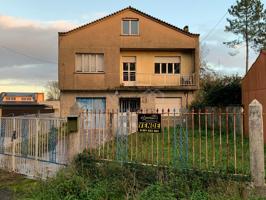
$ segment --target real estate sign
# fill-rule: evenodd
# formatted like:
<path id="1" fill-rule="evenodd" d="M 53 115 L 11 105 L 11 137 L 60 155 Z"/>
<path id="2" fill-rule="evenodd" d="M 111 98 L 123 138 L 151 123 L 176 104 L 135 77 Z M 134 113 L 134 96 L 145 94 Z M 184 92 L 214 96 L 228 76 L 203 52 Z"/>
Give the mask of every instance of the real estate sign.
<path id="1" fill-rule="evenodd" d="M 160 133 L 161 131 L 161 114 L 138 114 L 138 132 L 147 133 Z"/>

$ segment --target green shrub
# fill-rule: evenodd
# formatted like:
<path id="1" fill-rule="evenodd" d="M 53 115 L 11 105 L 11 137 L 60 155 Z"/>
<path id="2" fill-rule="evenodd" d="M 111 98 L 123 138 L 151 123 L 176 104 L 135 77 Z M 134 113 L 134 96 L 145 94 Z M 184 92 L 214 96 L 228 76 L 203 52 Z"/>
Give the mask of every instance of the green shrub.
<path id="1" fill-rule="evenodd" d="M 201 199 L 217 199 L 218 195 L 222 199 L 226 199 L 231 196 L 239 197 L 239 191 L 240 184 L 236 182 L 228 180 L 216 174 L 204 173 L 200 171 L 171 169 L 163 167 L 146 166 L 134 164 L 127 164 L 112 162 L 97 161 L 86 152 L 77 156 L 73 164 L 62 170 L 53 178 L 49 179 L 44 182 L 40 182 L 33 191 L 30 199 L 39 199 L 44 200 L 48 199 L 59 200 L 82 200 L 88 199 L 92 200 L 117 199 L 136 199 L 143 200 L 150 199 L 154 200 L 175 199 L 190 199 L 194 200 Z M 230 189 L 234 187 L 234 190 Z"/>
<path id="2" fill-rule="evenodd" d="M 194 192 L 193 192 L 190 199 L 193 200 L 208 200 L 208 194 L 207 193 L 203 191 L 198 190 Z"/>
<path id="3" fill-rule="evenodd" d="M 80 199 L 80 195 L 83 191 L 87 189 L 87 181 L 84 177 L 74 174 L 72 170 L 66 169 L 68 170 L 63 170 L 58 173 L 57 176 L 44 182 L 40 182 L 39 186 L 37 186 L 37 188 L 33 193 L 34 199 L 51 199 L 55 200 L 60 199 Z"/>
<path id="4" fill-rule="evenodd" d="M 90 155 L 88 151 L 84 151 L 83 153 L 79 154 L 75 157 L 74 162 L 73 164 L 75 169 L 78 174 L 82 176 L 89 177 L 92 179 L 97 179 L 99 176 L 99 167 L 97 162 L 95 162 L 96 160 L 94 156 Z"/>
<path id="5" fill-rule="evenodd" d="M 165 185 L 158 183 L 147 187 L 143 192 L 141 192 L 138 198 L 140 200 L 176 200 L 175 194 L 171 191 L 171 188 Z"/>

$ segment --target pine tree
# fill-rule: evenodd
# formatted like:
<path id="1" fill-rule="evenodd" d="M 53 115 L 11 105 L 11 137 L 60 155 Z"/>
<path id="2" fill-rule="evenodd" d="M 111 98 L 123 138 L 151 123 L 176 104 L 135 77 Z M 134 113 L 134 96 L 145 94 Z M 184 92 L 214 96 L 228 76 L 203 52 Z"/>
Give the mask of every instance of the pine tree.
<path id="1" fill-rule="evenodd" d="M 262 49 L 266 50 L 266 9 L 263 14 L 263 19 L 259 24 L 259 31 L 257 32 L 254 45 L 257 47 L 257 50 L 261 50 Z"/>
<path id="2" fill-rule="evenodd" d="M 227 18 L 228 25 L 225 27 L 225 31 L 230 32 L 240 37 L 236 39 L 229 42 L 224 42 L 230 47 L 234 47 L 243 43 L 245 43 L 246 49 L 246 72 L 248 71 L 249 61 L 249 49 L 251 46 L 254 50 L 258 50 L 259 43 L 261 43 L 262 32 L 264 11 L 263 5 L 260 0 L 237 0 L 235 5 L 232 5 L 228 10 L 229 14 L 233 17 L 231 19 Z"/>

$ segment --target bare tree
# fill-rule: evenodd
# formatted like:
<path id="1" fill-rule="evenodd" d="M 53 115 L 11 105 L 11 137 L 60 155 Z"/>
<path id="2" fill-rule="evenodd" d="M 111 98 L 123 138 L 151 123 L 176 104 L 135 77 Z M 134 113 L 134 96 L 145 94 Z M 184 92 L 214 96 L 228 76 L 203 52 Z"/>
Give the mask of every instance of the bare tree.
<path id="1" fill-rule="evenodd" d="M 60 91 L 58 83 L 58 81 L 49 81 L 46 85 L 46 90 L 47 100 L 59 100 L 60 96 Z"/>
<path id="2" fill-rule="evenodd" d="M 201 44 L 200 47 L 200 79 L 201 81 L 206 79 L 207 78 L 212 78 L 210 77 L 214 78 L 218 75 L 217 74 L 212 68 L 211 70 L 211 66 L 208 64 L 207 57 L 209 53 L 209 50 L 206 44 Z"/>

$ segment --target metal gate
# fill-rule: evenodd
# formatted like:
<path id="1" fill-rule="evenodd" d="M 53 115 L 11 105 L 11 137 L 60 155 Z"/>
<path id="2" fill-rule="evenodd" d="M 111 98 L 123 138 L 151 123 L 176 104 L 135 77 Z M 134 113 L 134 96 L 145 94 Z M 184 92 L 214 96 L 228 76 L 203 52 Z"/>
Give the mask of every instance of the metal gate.
<path id="1" fill-rule="evenodd" d="M 67 124 L 65 119 L 53 118 L 42 118 L 20 117 L 4 117 L 0 119 L 0 168 L 29 176 L 36 177 L 45 178 L 54 174 L 60 167 L 65 165 L 67 160 L 66 154 L 67 150 L 67 143 L 66 139 L 67 135 Z"/>

